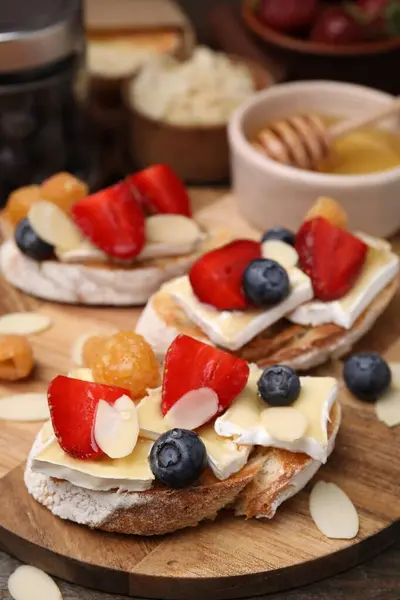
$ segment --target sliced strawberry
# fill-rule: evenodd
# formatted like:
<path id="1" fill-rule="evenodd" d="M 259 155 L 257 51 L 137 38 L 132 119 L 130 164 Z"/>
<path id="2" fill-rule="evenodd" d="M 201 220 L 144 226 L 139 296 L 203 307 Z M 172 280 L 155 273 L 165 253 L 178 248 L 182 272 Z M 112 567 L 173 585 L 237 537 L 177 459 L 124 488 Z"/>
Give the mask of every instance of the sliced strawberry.
<path id="1" fill-rule="evenodd" d="M 304 223 L 297 234 L 296 239 L 296 249 L 299 255 L 299 263 L 302 270 L 311 278 L 315 296 L 324 301 L 331 301 L 343 297 L 354 285 L 360 273 L 366 259 L 368 248 L 364 242 L 347 231 L 334 225 L 323 217 L 317 217 Z"/>
<path id="2" fill-rule="evenodd" d="M 249 240 L 237 240 L 222 247 L 207 253 L 197 260 L 190 270 L 189 277 L 194 292 L 200 301 L 211 305 L 220 310 L 242 310 L 249 306 L 249 302 L 245 296 L 242 287 L 242 277 L 247 266 L 253 260 L 261 257 L 261 243 Z"/>
<path id="3" fill-rule="evenodd" d="M 94 438 L 94 427 L 97 407 L 100 400 L 103 400 L 111 405 L 124 394 L 130 397 L 130 392 L 122 388 L 84 381 L 58 375 L 50 384 L 48 390 L 48 400 L 53 428 L 58 441 L 62 449 L 70 456 L 79 459 L 91 459 L 99 457 L 104 453 L 98 447 Z"/>
<path id="4" fill-rule="evenodd" d="M 159 164 L 148 168 L 128 177 L 126 180 L 132 187 L 135 193 L 137 199 L 150 214 L 179 214 L 190 217 L 192 216 L 189 196 L 183 183 L 173 171 L 166 165 Z"/>
<path id="5" fill-rule="evenodd" d="M 243 359 L 239 358 L 185 335 L 179 335 L 170 346 L 166 354 L 163 380 L 162 399 L 162 411 L 164 416 L 175 403 L 190 391 L 202 388 L 210 388 L 217 394 L 219 403 L 219 413 L 228 408 L 233 401 L 245 387 L 249 376 L 249 364 Z"/>
<path id="6" fill-rule="evenodd" d="M 135 258 L 141 251 L 145 243 L 145 222 L 144 215 L 129 185 L 123 181 L 110 187 L 88 196 L 74 204 L 71 211 L 72 218 L 85 236 L 109 256 L 123 260 L 129 260 Z"/>

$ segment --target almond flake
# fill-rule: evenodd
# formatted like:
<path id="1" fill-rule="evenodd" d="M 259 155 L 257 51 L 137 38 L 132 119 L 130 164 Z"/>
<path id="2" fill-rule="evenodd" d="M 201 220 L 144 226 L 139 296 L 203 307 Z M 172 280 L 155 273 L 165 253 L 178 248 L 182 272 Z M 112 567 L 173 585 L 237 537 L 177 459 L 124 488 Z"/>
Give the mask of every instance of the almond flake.
<path id="1" fill-rule="evenodd" d="M 32 566 L 24 565 L 17 568 L 9 578 L 8 583 L 8 589 L 10 594 L 14 600 L 62 600 L 62 594 L 55 582 L 44 572 Z"/>
<path id="2" fill-rule="evenodd" d="M 290 245 L 278 240 L 268 240 L 262 244 L 262 254 L 263 258 L 273 260 L 280 264 L 283 268 L 288 269 L 295 267 L 298 263 L 299 257 L 295 248 Z"/>
<path id="3" fill-rule="evenodd" d="M 65 250 L 73 250 L 80 247 L 83 237 L 79 229 L 67 215 L 56 205 L 50 202 L 44 200 L 34 203 L 28 212 L 28 219 L 33 229 L 40 239 L 52 245 Z"/>
<path id="4" fill-rule="evenodd" d="M 31 335 L 40 333 L 48 329 L 52 326 L 52 321 L 47 315 L 31 312 L 19 312 L 15 313 L 10 313 L 0 317 L 0 334 L 3 335 L 11 334 L 22 335 Z"/>
<path id="5" fill-rule="evenodd" d="M 67 263 L 81 263 L 86 261 L 103 263 L 108 261 L 106 254 L 96 247 L 88 240 L 83 240 L 78 248 L 67 250 L 56 246 L 55 253 L 60 262 Z"/>
<path id="6" fill-rule="evenodd" d="M 283 442 L 292 442 L 301 439 L 304 435 L 308 426 L 308 420 L 305 415 L 294 407 L 289 406 L 287 407 L 274 407 L 268 408 L 262 411 L 261 416 L 262 423 L 267 432 L 276 439 Z"/>
<path id="7" fill-rule="evenodd" d="M 400 363 L 391 363 L 390 367 L 392 374 L 392 384 L 388 391 L 380 398 L 375 402 L 375 409 L 378 419 L 389 427 L 393 427 L 400 424 Z"/>
<path id="8" fill-rule="evenodd" d="M 318 529 L 327 537 L 333 539 L 352 539 L 357 536 L 359 529 L 359 518 L 356 509 L 348 496 L 336 484 L 319 481 L 314 486 L 310 494 L 309 505 L 311 515 Z"/>
<path id="9" fill-rule="evenodd" d="M 201 232 L 197 223 L 193 220 L 182 215 L 163 214 L 161 215 L 153 215 L 146 219 L 146 241 L 150 244 L 156 244 L 161 243 L 170 244 L 175 246 L 185 244 L 191 244 L 197 241 L 201 236 Z"/>
<path id="10" fill-rule="evenodd" d="M 50 418 L 50 414 L 48 405 L 47 394 L 43 393 L 24 393 L 0 398 L 0 420 L 21 421 L 43 421 Z"/>
<path id="11" fill-rule="evenodd" d="M 192 430 L 202 426 L 218 413 L 218 409 L 219 405 L 218 396 L 215 391 L 210 388 L 204 387 L 188 392 L 177 401 L 171 408 L 165 416 L 165 420 L 170 428 L 180 428 Z"/>
<path id="12" fill-rule="evenodd" d="M 51 440 L 55 437 L 55 435 L 51 419 L 49 419 L 43 426 L 41 430 L 40 431 L 40 440 L 42 444 L 45 444 Z"/>
<path id="13" fill-rule="evenodd" d="M 92 370 L 88 368 L 77 368 L 69 371 L 67 376 L 70 378 L 81 380 L 81 381 L 94 382 L 94 379 Z"/>
<path id="14" fill-rule="evenodd" d="M 123 395 L 112 406 L 101 399 L 97 409 L 94 430 L 94 437 L 97 444 L 102 451 L 108 456 L 113 459 L 123 458 L 130 455 L 134 449 L 136 445 L 139 433 L 139 427 L 137 410 L 133 401 L 128 396 Z"/>

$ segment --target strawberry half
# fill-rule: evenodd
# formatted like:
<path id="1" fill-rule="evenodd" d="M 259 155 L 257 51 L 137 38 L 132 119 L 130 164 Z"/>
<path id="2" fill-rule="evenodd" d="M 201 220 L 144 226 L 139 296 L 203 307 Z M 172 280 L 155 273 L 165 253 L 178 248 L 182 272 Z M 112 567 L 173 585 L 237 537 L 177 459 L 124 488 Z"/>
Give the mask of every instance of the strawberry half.
<path id="1" fill-rule="evenodd" d="M 134 259 L 141 251 L 145 243 L 145 222 L 144 215 L 128 184 L 123 181 L 110 187 L 88 196 L 74 204 L 71 211 L 72 218 L 85 236 L 99 248 L 112 257 L 124 260 Z"/>
<path id="2" fill-rule="evenodd" d="M 323 217 L 317 217 L 304 223 L 297 234 L 295 247 L 299 255 L 299 264 L 302 270 L 311 278 L 316 298 L 325 301 L 332 301 L 343 297 L 354 285 L 366 260 L 368 248 L 364 242 L 347 231 L 334 225 Z"/>
<path id="3" fill-rule="evenodd" d="M 48 390 L 48 400 L 53 428 L 58 441 L 61 447 L 69 456 L 79 459 L 93 459 L 104 455 L 97 445 L 94 436 L 94 427 L 97 408 L 99 401 L 103 400 L 112 405 L 124 394 L 130 397 L 130 392 L 121 388 L 83 381 L 63 376 L 58 376 L 50 384 Z"/>
<path id="4" fill-rule="evenodd" d="M 148 168 L 128 177 L 126 180 L 132 188 L 139 203 L 151 214 L 180 214 L 188 217 L 192 216 L 189 196 L 183 183 L 173 171 L 166 165 L 159 164 Z"/>
<path id="5" fill-rule="evenodd" d="M 261 243 L 249 240 L 237 240 L 205 254 L 195 262 L 189 273 L 190 283 L 195 294 L 201 302 L 212 305 L 220 310 L 241 310 L 248 307 L 249 303 L 242 289 L 242 280 L 245 269 L 253 259 L 261 258 Z"/>
<path id="6" fill-rule="evenodd" d="M 218 395 L 219 413 L 227 409 L 246 385 L 249 375 L 249 364 L 243 359 L 239 358 L 185 335 L 179 335 L 170 346 L 166 353 L 162 392 L 162 411 L 164 415 L 170 410 L 172 406 L 188 392 L 202 388 L 210 388 Z"/>

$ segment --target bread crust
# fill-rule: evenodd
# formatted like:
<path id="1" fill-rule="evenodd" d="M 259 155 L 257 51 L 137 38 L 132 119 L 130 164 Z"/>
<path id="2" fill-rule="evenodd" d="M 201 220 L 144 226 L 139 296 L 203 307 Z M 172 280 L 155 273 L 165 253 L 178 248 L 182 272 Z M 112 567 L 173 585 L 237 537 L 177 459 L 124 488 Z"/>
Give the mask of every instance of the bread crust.
<path id="1" fill-rule="evenodd" d="M 338 358 L 349 352 L 355 343 L 368 332 L 393 299 L 398 287 L 397 277 L 379 293 L 350 329 L 346 330 L 334 324 L 326 324 L 314 327 L 293 324 L 283 318 L 234 354 L 263 368 L 274 364 L 283 363 L 300 371 L 310 369 L 323 363 L 330 358 Z M 159 357 L 163 356 L 171 342 L 180 332 L 210 342 L 205 333 L 192 323 L 170 295 L 161 290 L 150 299 L 137 324 L 136 330 L 147 339 Z"/>
<path id="2" fill-rule="evenodd" d="M 215 518 L 221 509 L 230 508 L 237 514 L 250 518 L 271 518 L 281 503 L 302 489 L 320 468 L 321 463 L 304 454 L 273 448 L 257 448 L 244 468 L 224 481 L 218 480 L 208 468 L 198 485 L 181 490 L 173 490 L 160 486 L 144 492 L 107 492 L 88 490 L 31 470 L 32 458 L 43 446 L 39 433 L 31 452 L 25 472 L 25 483 L 32 496 L 57 516 L 97 529 L 117 533 L 148 536 L 161 535 L 196 525 L 203 520 Z M 332 452 L 340 422 L 340 406 L 336 401 L 330 415 L 331 421 L 328 428 L 330 448 Z"/>

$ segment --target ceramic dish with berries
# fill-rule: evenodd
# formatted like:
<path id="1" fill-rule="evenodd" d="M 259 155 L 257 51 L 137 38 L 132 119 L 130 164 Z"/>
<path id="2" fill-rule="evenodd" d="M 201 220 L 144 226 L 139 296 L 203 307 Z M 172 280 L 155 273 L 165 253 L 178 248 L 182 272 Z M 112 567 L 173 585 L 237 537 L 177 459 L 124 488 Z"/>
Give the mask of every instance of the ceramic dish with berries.
<path id="1" fill-rule="evenodd" d="M 263 367 L 279 363 L 298 369 L 307 369 L 344 354 L 369 330 L 392 299 L 398 286 L 399 257 L 391 251 L 390 244 L 384 240 L 349 231 L 346 212 L 333 200 L 321 197 L 307 215 L 296 234 L 284 228 L 271 229 L 265 233 L 260 242 L 249 240 L 237 240 L 202 256 L 191 268 L 188 275 L 173 280 L 166 284 L 150 299 L 137 324 L 137 331 L 146 338 L 158 355 L 164 356 L 171 341 L 180 333 L 191 335 Z"/>
<path id="2" fill-rule="evenodd" d="M 11 194 L 1 218 L 4 232 L 8 238 L 0 249 L 0 266 L 2 274 L 13 285 L 24 292 L 50 301 L 94 305 L 141 305 L 166 281 L 185 273 L 201 253 L 225 241 L 208 234 L 193 220 L 188 193 L 175 173 L 163 165 L 156 165 L 133 175 L 110 187 L 89 195 L 87 185 L 67 173 L 56 174 L 41 185 L 21 188 Z"/>
<path id="3" fill-rule="evenodd" d="M 253 31 L 267 41 L 282 47 L 302 52 L 322 54 L 348 54 L 385 52 L 400 45 L 400 6 L 397 0 L 362 0 L 321 2 L 320 0 L 249 0 L 244 4 L 243 17 Z"/>

